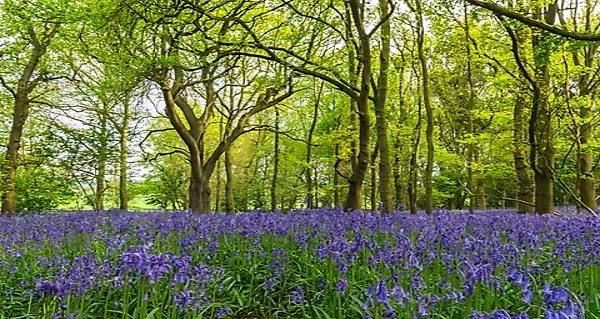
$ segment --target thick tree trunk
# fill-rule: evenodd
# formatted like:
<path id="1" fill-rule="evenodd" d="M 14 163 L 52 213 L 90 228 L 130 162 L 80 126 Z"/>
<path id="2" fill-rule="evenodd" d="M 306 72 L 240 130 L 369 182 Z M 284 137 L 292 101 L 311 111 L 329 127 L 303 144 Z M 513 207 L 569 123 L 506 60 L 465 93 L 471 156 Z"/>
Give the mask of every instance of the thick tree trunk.
<path id="1" fill-rule="evenodd" d="M 19 152 L 23 130 L 29 115 L 29 95 L 37 86 L 41 81 L 35 81 L 31 79 L 38 66 L 41 59 L 46 53 L 52 39 L 58 30 L 58 24 L 45 29 L 46 33 L 40 37 L 32 27 L 28 27 L 27 31 L 30 37 L 28 43 L 32 46 L 31 55 L 28 62 L 19 78 L 15 88 L 13 88 L 14 94 L 13 117 L 6 150 L 2 181 L 4 190 L 2 194 L 2 205 L 1 209 L 3 214 L 12 215 L 16 212 L 17 205 L 16 182 L 16 176 L 19 163 Z"/>
<path id="2" fill-rule="evenodd" d="M 527 97 L 522 87 L 517 94 L 513 111 L 513 155 L 515 171 L 518 186 L 517 205 L 517 211 L 524 213 L 532 213 L 534 207 L 525 203 L 534 203 L 534 187 L 533 182 L 527 162 L 527 151 L 525 147 L 526 143 L 525 132 L 525 114 Z"/>
<path id="3" fill-rule="evenodd" d="M 535 188 L 535 209 L 537 213 L 551 213 L 553 210 L 553 180 L 554 154 L 552 122 L 552 115 L 548 99 L 549 91 L 550 77 L 547 65 L 537 65 L 536 72 L 540 89 L 540 96 L 537 100 L 537 117 L 535 128 L 536 145 L 535 150 L 537 153 L 534 172 Z"/>
<path id="4" fill-rule="evenodd" d="M 539 89 L 537 98 L 534 97 L 531 120 L 534 126 L 533 131 L 535 137 L 532 151 L 536 152 L 534 167 L 535 193 L 535 209 L 537 213 L 551 213 L 553 210 L 553 188 L 554 156 L 552 112 L 549 102 L 550 89 L 550 79 L 549 66 L 551 52 L 544 46 L 547 35 L 544 31 L 535 30 L 532 39 L 533 48 L 537 55 L 535 61 L 535 78 Z M 553 25 L 556 13 L 556 3 L 549 6 L 545 11 L 543 15 L 546 23 Z M 534 15 L 537 19 L 542 17 L 542 10 L 538 9 Z"/>
<path id="5" fill-rule="evenodd" d="M 190 170 L 189 199 L 189 207 L 191 211 L 199 213 L 206 213 L 210 211 L 210 197 L 211 193 L 210 184 L 210 176 L 206 174 L 204 167 L 203 168 L 201 157 L 197 148 L 193 148 L 190 154 Z"/>
<path id="6" fill-rule="evenodd" d="M 581 148 L 578 160 L 580 172 L 580 180 L 579 184 L 581 201 L 587 206 L 593 209 L 595 209 L 597 205 L 595 188 L 596 184 L 593 168 L 594 165 L 593 160 L 593 151 L 590 150 L 589 144 L 592 137 L 592 124 L 590 123 L 593 115 L 589 105 L 581 106 L 580 115 L 584 122 L 580 130 L 581 138 L 580 136 Z"/>
<path id="7" fill-rule="evenodd" d="M 15 101 L 13 115 L 13 119 L 5 156 L 5 163 L 3 185 L 4 191 L 2 201 L 2 212 L 7 215 L 11 215 L 15 213 L 17 208 L 16 187 L 16 175 L 18 167 L 18 158 L 21 142 L 21 138 L 23 133 L 23 129 L 29 114 L 29 106 L 26 98 L 17 98 Z"/>
<path id="8" fill-rule="evenodd" d="M 579 113 L 582 123 L 579 128 L 580 135 L 578 153 L 578 171 L 579 179 L 578 184 L 580 197 L 583 204 L 592 209 L 595 209 L 597 205 L 596 196 L 596 181 L 594 173 L 593 152 L 590 145 L 593 135 L 593 122 L 594 92 L 589 90 L 589 85 L 591 85 L 591 75 L 589 70 L 592 70 L 594 65 L 594 58 L 598 49 L 598 45 L 593 44 L 588 47 L 583 49 L 585 72 L 578 78 L 579 96 L 584 100 L 580 106 Z M 579 66 L 581 63 L 578 55 L 576 51 L 573 55 L 574 64 Z M 585 13 L 588 18 L 591 14 L 590 9 Z M 590 25 L 586 25 L 587 30 Z"/>

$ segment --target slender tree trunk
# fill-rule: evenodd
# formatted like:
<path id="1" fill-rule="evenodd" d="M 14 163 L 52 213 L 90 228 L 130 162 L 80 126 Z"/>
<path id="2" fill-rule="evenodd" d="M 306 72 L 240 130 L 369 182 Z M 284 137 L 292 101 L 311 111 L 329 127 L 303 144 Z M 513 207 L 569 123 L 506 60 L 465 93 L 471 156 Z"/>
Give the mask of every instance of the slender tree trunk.
<path id="1" fill-rule="evenodd" d="M 358 119 L 359 109 L 358 111 L 356 100 L 350 97 L 349 106 L 349 128 L 351 137 L 350 138 L 350 160 L 351 168 L 353 172 L 357 169 L 358 163 L 358 145 L 356 136 L 358 124 Z M 351 42 L 347 40 L 346 49 L 348 53 L 348 72 L 351 84 L 355 86 L 357 85 L 357 75 L 360 71 L 360 68 L 356 64 L 356 55 L 355 50 Z M 346 36 L 349 40 L 353 37 L 352 32 L 352 10 L 349 3 L 345 1 L 345 10 L 344 15 L 346 27 Z"/>
<path id="2" fill-rule="evenodd" d="M 373 151 L 371 154 L 370 164 L 371 168 L 370 173 L 371 177 L 370 190 L 370 197 L 371 211 L 375 212 L 379 210 L 378 204 L 377 191 L 377 173 L 376 166 L 377 158 L 380 153 L 380 146 L 378 142 L 377 142 Z"/>
<path id="3" fill-rule="evenodd" d="M 419 98 L 418 102 L 417 123 L 415 129 L 415 135 L 413 138 L 413 142 L 409 162 L 409 181 L 408 185 L 409 207 L 411 214 L 417 214 L 417 188 L 418 166 L 418 155 L 419 151 L 422 121 L 422 114 L 421 99 Z"/>
<path id="4" fill-rule="evenodd" d="M 485 210 L 487 206 L 487 201 L 485 189 L 486 186 L 483 169 L 481 166 L 481 148 L 475 146 L 474 151 L 474 156 L 473 158 L 474 162 L 477 166 L 475 172 L 476 172 L 475 185 L 475 190 L 476 194 L 475 199 L 475 205 L 476 209 Z"/>
<path id="5" fill-rule="evenodd" d="M 124 105 L 123 114 L 123 119 L 121 125 L 119 139 L 120 150 L 119 155 L 119 208 L 124 211 L 128 210 L 128 203 L 129 199 L 127 185 L 128 187 L 128 165 L 127 161 L 128 157 L 128 139 L 129 129 L 128 131 L 129 124 L 130 110 L 129 101 L 125 101 Z"/>
<path id="6" fill-rule="evenodd" d="M 382 213 L 387 214 L 392 213 L 394 209 L 391 184 L 392 174 L 388 137 L 385 108 L 386 104 L 388 87 L 388 75 L 390 63 L 390 48 L 391 26 L 390 19 L 386 19 L 381 26 L 381 49 L 379 58 L 380 62 L 379 67 L 379 74 L 377 83 L 375 108 L 376 120 L 377 140 L 379 147 L 379 192 L 382 205 Z M 389 14 L 388 0 L 379 0 L 380 18 L 384 19 Z"/>
<path id="7" fill-rule="evenodd" d="M 220 212 L 221 210 L 221 162 L 222 161 L 218 160 L 216 166 L 216 184 L 215 203 L 214 208 L 215 206 L 215 212 Z M 219 136 L 221 139 L 224 138 L 224 131 L 222 118 L 219 122 Z"/>
<path id="8" fill-rule="evenodd" d="M 314 188 L 313 184 L 312 173 L 312 146 L 313 138 L 317 123 L 318 118 L 318 114 L 321 96 L 324 84 L 323 82 L 320 82 L 318 90 L 316 91 L 312 117 L 311 123 L 308 134 L 307 138 L 306 151 L 306 166 L 305 170 L 306 186 L 307 208 L 315 208 L 313 201 Z"/>
<path id="9" fill-rule="evenodd" d="M 466 113 L 466 118 L 468 141 L 466 153 L 467 157 L 467 189 L 469 197 L 469 212 L 473 213 L 476 208 L 480 208 L 476 200 L 478 193 L 475 180 L 474 172 L 474 168 L 477 164 L 475 160 L 476 147 L 474 139 L 475 129 L 474 127 L 473 114 L 475 106 L 475 96 L 472 72 L 471 60 L 470 31 L 470 25 L 468 17 L 468 10 L 466 2 L 463 2 L 464 15 L 465 33 L 466 61 L 467 85 L 468 97 Z"/>
<path id="10" fill-rule="evenodd" d="M 422 92 L 424 105 L 426 114 L 426 131 L 427 153 L 427 157 L 424 181 L 425 193 L 424 204 L 425 212 L 429 214 L 433 211 L 433 175 L 434 153 L 434 145 L 433 134 L 434 126 L 433 109 L 431 103 L 431 99 L 428 69 L 427 62 L 424 51 L 424 20 L 421 5 L 421 0 L 415 1 L 416 7 L 416 12 L 418 16 L 417 46 L 419 59 L 421 68 Z"/>
<path id="11" fill-rule="evenodd" d="M 225 172 L 226 176 L 225 193 L 225 200 L 226 212 L 229 214 L 234 214 L 235 210 L 233 190 L 233 171 L 230 151 L 229 150 L 225 152 Z"/>
<path id="12" fill-rule="evenodd" d="M 334 195 L 334 207 L 336 208 L 340 207 L 340 193 L 339 176 L 338 172 L 337 172 L 334 167 L 333 174 L 334 174 L 333 181 L 334 191 L 333 189 Z M 340 145 L 338 142 L 335 146 L 334 152 L 335 154 L 335 158 L 339 158 L 340 149 Z"/>
<path id="13" fill-rule="evenodd" d="M 403 199 L 404 193 L 402 177 L 402 167 L 400 150 L 401 148 L 399 138 L 396 138 L 394 160 L 393 179 L 394 177 L 394 190 L 395 208 L 399 209 L 400 203 L 403 203 Z"/>
<path id="14" fill-rule="evenodd" d="M 404 148 L 402 142 L 400 133 L 396 132 L 394 144 L 394 166 L 393 171 L 394 175 L 395 197 L 395 209 L 407 209 L 403 206 L 406 202 L 404 196 L 404 182 L 402 178 L 403 169 L 402 160 L 402 153 Z M 401 128 L 408 117 L 406 109 L 404 92 L 405 82 L 404 77 L 405 61 L 403 57 L 398 72 L 398 95 L 399 105 L 398 109 L 400 116 L 396 127 Z"/>
<path id="15" fill-rule="evenodd" d="M 273 172 L 270 191 L 271 197 L 271 211 L 275 211 L 278 206 L 277 193 L 278 195 L 278 188 L 277 186 L 279 170 L 280 151 L 279 120 L 280 122 L 279 115 L 279 111 L 276 107 L 275 112 L 275 124 L 274 147 Z"/>
<path id="16" fill-rule="evenodd" d="M 100 113 L 100 129 L 99 136 L 98 155 L 97 164 L 96 179 L 95 202 L 95 209 L 99 211 L 104 210 L 104 201 L 106 189 L 105 181 L 106 179 L 106 170 L 108 158 L 108 143 L 107 120 L 106 115 Z"/>
<path id="17" fill-rule="evenodd" d="M 316 167 L 313 169 L 314 177 L 314 196 L 313 194 L 314 199 L 314 203 L 315 207 L 319 207 L 322 203 L 319 202 L 319 185 L 318 181 L 319 179 L 318 170 Z"/>
<path id="18" fill-rule="evenodd" d="M 364 8 L 363 4 L 358 0 L 350 0 L 349 4 L 353 18 L 354 23 L 359 35 L 359 45 L 361 65 L 360 84 L 360 90 L 357 102 L 359 123 L 359 148 L 356 167 L 353 171 L 350 180 L 348 193 L 346 198 L 345 207 L 346 210 L 356 210 L 361 209 L 361 193 L 364 180 L 369 163 L 369 148 L 370 126 L 369 106 L 370 84 L 372 72 L 371 71 L 371 57 L 370 38 L 365 29 L 362 13 Z"/>
<path id="19" fill-rule="evenodd" d="M 95 209 L 99 211 L 104 210 L 104 194 L 106 189 L 105 185 L 106 167 L 106 159 L 105 152 L 106 151 L 102 150 L 97 163 L 98 164 L 96 178 L 95 201 Z"/>

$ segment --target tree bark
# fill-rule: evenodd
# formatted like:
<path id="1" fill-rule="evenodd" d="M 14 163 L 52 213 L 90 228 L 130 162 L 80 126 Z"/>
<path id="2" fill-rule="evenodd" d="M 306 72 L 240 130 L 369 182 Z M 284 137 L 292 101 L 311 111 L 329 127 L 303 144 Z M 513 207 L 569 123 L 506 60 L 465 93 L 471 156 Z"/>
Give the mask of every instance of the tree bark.
<path id="1" fill-rule="evenodd" d="M 333 173 L 333 183 L 334 191 L 333 189 L 334 194 L 333 199 L 335 209 L 336 208 L 340 207 L 340 190 L 339 179 L 339 175 L 338 171 L 337 171 L 334 166 Z M 341 144 L 337 143 L 334 150 L 335 158 L 339 158 L 340 149 L 340 145 Z"/>
<path id="2" fill-rule="evenodd" d="M 515 101 L 513 112 L 513 157 L 516 177 L 518 186 L 517 200 L 517 212 L 528 213 L 533 212 L 534 207 L 524 203 L 534 203 L 534 187 L 532 178 L 527 163 L 527 152 L 525 147 L 526 143 L 525 132 L 525 114 L 527 99 L 527 95 L 524 88 L 519 88 Z"/>
<path id="3" fill-rule="evenodd" d="M 360 83 L 360 91 L 357 103 L 359 123 L 359 147 L 356 167 L 353 171 L 350 177 L 349 188 L 345 203 L 345 210 L 357 210 L 361 209 L 361 192 L 369 160 L 369 143 L 370 129 L 369 100 L 371 73 L 371 52 L 369 35 L 365 32 L 364 22 L 362 18 L 363 4 L 358 0 L 350 0 L 349 4 L 353 18 L 354 24 L 359 36 L 359 45 L 361 66 Z"/>
<path id="4" fill-rule="evenodd" d="M 583 123 L 580 128 L 580 150 L 578 155 L 579 177 L 580 175 L 579 188 L 581 200 L 586 206 L 592 209 L 595 209 L 597 205 L 596 198 L 596 182 L 594 174 L 593 152 L 589 146 L 593 133 L 592 119 L 593 115 L 592 109 L 593 99 L 590 93 L 579 90 L 581 93 L 585 93 L 585 95 L 581 94 L 586 98 L 585 104 L 581 106 L 579 112 Z"/>
<path id="5" fill-rule="evenodd" d="M 13 119 L 5 156 L 4 186 L 4 190 L 2 202 L 2 212 L 7 215 L 13 215 L 16 211 L 17 207 L 16 188 L 16 175 L 18 167 L 19 153 L 21 142 L 21 138 L 23 133 L 23 129 L 29 114 L 29 105 L 26 97 L 15 99 L 13 114 Z"/>
<path id="6" fill-rule="evenodd" d="M 226 175 L 225 194 L 226 213 L 230 214 L 235 214 L 235 209 L 233 191 L 233 171 L 230 151 L 229 150 L 225 152 L 225 171 Z"/>
<path id="7" fill-rule="evenodd" d="M 17 206 L 16 181 L 16 176 L 19 163 L 19 152 L 23 130 L 28 118 L 30 105 L 29 94 L 41 83 L 45 81 L 44 77 L 39 76 L 33 79 L 33 75 L 37 68 L 41 59 L 46 53 L 51 41 L 58 30 L 58 25 L 50 26 L 47 25 L 45 34 L 40 38 L 33 27 L 29 27 L 27 31 L 29 36 L 29 43 L 32 47 L 31 54 L 27 63 L 17 83 L 15 88 L 11 90 L 14 99 L 12 123 L 6 148 L 5 160 L 2 179 L 4 184 L 4 191 L 2 195 L 2 205 L 1 209 L 3 214 L 12 215 L 16 212 Z"/>
<path id="8" fill-rule="evenodd" d="M 128 131 L 130 111 L 129 101 L 125 101 L 124 105 L 123 116 L 123 120 L 121 124 L 121 128 L 119 136 L 119 144 L 120 148 L 119 157 L 119 208 L 124 211 L 128 210 L 128 203 L 129 199 L 127 185 L 128 187 L 128 165 L 127 161 L 128 155 Z"/>
<path id="9" fill-rule="evenodd" d="M 315 95 L 315 102 L 314 102 L 312 118 L 307 138 L 306 151 L 306 166 L 305 170 L 306 186 L 306 199 L 307 208 L 315 208 L 313 200 L 314 188 L 312 174 L 312 146 L 313 138 L 317 123 L 318 117 L 319 106 L 324 83 L 320 82 L 319 88 Z"/>
<path id="10" fill-rule="evenodd" d="M 257 97 L 254 105 L 237 117 L 237 124 L 229 130 L 227 135 L 222 138 L 212 151 L 205 158 L 204 149 L 204 138 L 207 126 L 213 114 L 217 98 L 213 85 L 213 71 L 205 69 L 203 73 L 206 101 L 206 105 L 200 117 L 195 114 L 193 108 L 181 93 L 186 88 L 182 67 L 173 67 L 175 77 L 171 86 L 167 78 L 168 72 L 163 70 L 162 78 L 154 79 L 161 85 L 161 89 L 165 103 L 165 112 L 172 126 L 188 148 L 190 168 L 189 207 L 194 212 L 207 213 L 210 209 L 210 201 L 211 191 L 209 181 L 221 156 L 226 152 L 239 137 L 248 132 L 247 127 L 252 116 L 268 109 L 278 104 L 293 94 L 290 83 L 288 83 L 286 92 L 279 94 L 283 87 L 269 87 Z M 229 118 L 230 123 L 236 118 Z M 183 123 L 182 116 L 188 124 Z"/>
<path id="11" fill-rule="evenodd" d="M 390 19 L 385 18 L 389 13 L 388 0 L 379 0 L 380 19 L 385 19 L 381 26 L 381 49 L 379 58 L 380 62 L 379 67 L 379 74 L 377 83 L 375 107 L 376 120 L 377 140 L 379 147 L 379 192 L 382 205 L 382 213 L 387 214 L 392 213 L 394 208 L 392 194 L 391 183 L 392 173 L 388 137 L 386 115 L 385 109 L 387 97 L 388 83 L 388 75 L 390 63 L 390 48 L 391 26 Z"/>
<path id="12" fill-rule="evenodd" d="M 409 162 L 409 169 L 408 190 L 409 204 L 410 214 L 417 214 L 417 189 L 418 167 L 418 156 L 421 136 L 422 116 L 422 103 L 419 97 L 418 102 L 417 123 L 414 130 L 415 134 L 413 138 L 413 143 L 411 148 L 411 152 Z"/>
<path id="13" fill-rule="evenodd" d="M 539 90 L 539 95 L 534 99 L 530 124 L 533 124 L 534 141 L 532 151 L 536 152 L 536 157 L 533 163 L 534 167 L 535 193 L 535 209 L 537 213 L 551 213 L 553 210 L 553 186 L 554 156 L 552 111 L 549 103 L 550 85 L 550 79 L 549 66 L 551 53 L 544 46 L 544 41 L 547 40 L 548 34 L 544 31 L 535 30 L 532 39 L 532 46 L 536 54 L 535 63 L 535 81 L 537 82 Z M 539 19 L 543 16 L 546 23 L 553 25 L 556 13 L 556 2 L 544 9 L 535 9 L 534 17 Z"/>
<path id="14" fill-rule="evenodd" d="M 370 190 L 370 197 L 371 211 L 375 212 L 379 209 L 378 205 L 377 194 L 377 173 L 376 166 L 377 158 L 380 153 L 380 146 L 378 142 L 377 142 L 371 155 L 370 164 L 371 168 L 370 173 L 371 177 Z"/>
<path id="15" fill-rule="evenodd" d="M 591 43 L 581 49 L 573 52 L 573 63 L 577 66 L 584 66 L 583 71 L 577 79 L 578 88 L 579 88 L 578 96 L 584 100 L 579 109 L 579 116 L 582 122 L 579 127 L 579 144 L 577 149 L 578 165 L 578 185 L 580 198 L 584 205 L 592 209 L 597 208 L 596 193 L 596 179 L 594 173 L 593 152 L 589 144 L 593 137 L 593 120 L 594 92 L 590 87 L 594 85 L 592 73 L 599 45 L 596 43 Z M 593 28 L 591 23 L 594 9 L 589 2 L 585 9 L 585 18 L 584 31 L 589 34 Z M 583 57 L 583 62 L 580 56 L 581 52 Z"/>
<path id="16" fill-rule="evenodd" d="M 270 192 L 271 198 L 271 211 L 276 211 L 278 206 L 278 201 L 277 197 L 278 193 L 278 181 L 280 153 L 280 137 L 279 128 L 280 124 L 279 111 L 276 107 L 275 112 L 275 122 L 274 145 L 273 170 Z"/>
<path id="17" fill-rule="evenodd" d="M 104 196 L 106 189 L 105 181 L 106 177 L 106 169 L 108 157 L 108 140 L 106 122 L 107 120 L 104 115 L 100 115 L 100 132 L 98 150 L 98 155 L 96 171 L 96 183 L 94 205 L 94 209 L 98 211 L 104 210 Z"/>
<path id="18" fill-rule="evenodd" d="M 421 6 L 421 0 L 415 1 L 416 7 L 416 13 L 418 17 L 417 26 L 417 41 L 418 57 L 420 62 L 421 70 L 422 90 L 423 102 L 426 114 L 426 131 L 427 153 L 427 157 L 424 180 L 425 193 L 424 204 L 425 212 L 429 214 L 433 211 L 433 175 L 434 153 L 434 145 L 433 134 L 434 126 L 433 109 L 431 103 L 431 98 L 427 60 L 424 51 L 424 23 L 423 14 Z"/>

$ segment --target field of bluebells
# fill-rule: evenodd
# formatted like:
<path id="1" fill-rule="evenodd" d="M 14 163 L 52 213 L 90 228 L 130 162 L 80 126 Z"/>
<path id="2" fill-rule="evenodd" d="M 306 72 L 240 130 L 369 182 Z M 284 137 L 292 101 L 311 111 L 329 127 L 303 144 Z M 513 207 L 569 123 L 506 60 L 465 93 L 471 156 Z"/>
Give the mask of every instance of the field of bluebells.
<path id="1" fill-rule="evenodd" d="M 476 213 L 440 212 L 430 215 L 348 213 L 332 210 L 282 214 L 253 212 L 233 216 L 220 214 L 87 212 L 31 215 L 0 219 L 0 318 L 303 318 L 600 318 L 600 218 L 583 215 L 552 216 L 522 215 L 507 211 L 489 211 Z"/>

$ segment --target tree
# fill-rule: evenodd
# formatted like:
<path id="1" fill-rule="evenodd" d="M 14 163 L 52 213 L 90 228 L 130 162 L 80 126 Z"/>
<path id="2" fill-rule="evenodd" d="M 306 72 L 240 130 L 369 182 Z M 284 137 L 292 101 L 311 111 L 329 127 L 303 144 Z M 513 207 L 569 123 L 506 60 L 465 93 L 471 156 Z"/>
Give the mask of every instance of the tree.
<path id="1" fill-rule="evenodd" d="M 1 4 L 4 12 L 2 16 L 6 23 L 12 24 L 9 29 L 17 31 L 11 34 L 15 39 L 4 51 L 1 57 L 5 57 L 11 62 L 13 67 L 19 68 L 15 73 L 8 76 L 4 75 L 0 76 L 0 83 L 13 97 L 13 112 L 12 123 L 6 147 L 5 160 L 2 172 L 4 188 L 2 196 L 2 213 L 10 215 L 15 213 L 17 208 L 17 197 L 16 186 L 17 170 L 19 166 L 19 151 L 24 128 L 29 116 L 32 100 L 40 96 L 33 97 L 32 92 L 51 81 L 56 80 L 55 76 L 51 75 L 43 59 L 47 54 L 49 48 L 61 25 L 56 16 L 42 17 L 37 19 L 33 16 L 19 18 L 15 13 L 19 11 L 27 15 L 32 15 L 33 11 L 25 5 L 19 5 L 11 0 Z M 26 47 L 26 53 L 19 52 L 21 46 Z"/>

